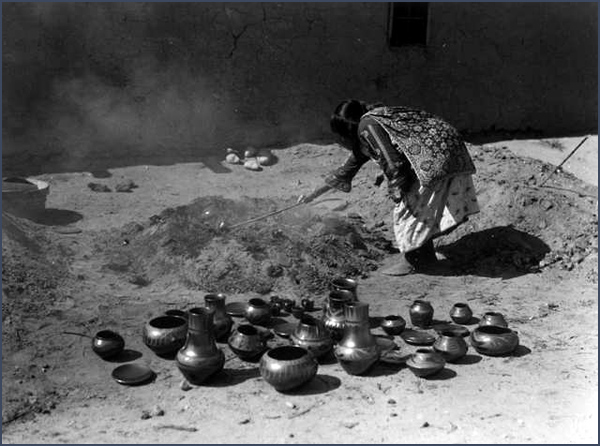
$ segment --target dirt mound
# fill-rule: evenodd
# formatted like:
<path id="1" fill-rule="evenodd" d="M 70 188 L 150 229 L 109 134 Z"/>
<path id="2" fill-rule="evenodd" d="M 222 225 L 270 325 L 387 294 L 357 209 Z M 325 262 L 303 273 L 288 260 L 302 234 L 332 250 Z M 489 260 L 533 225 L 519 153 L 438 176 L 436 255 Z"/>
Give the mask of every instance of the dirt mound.
<path id="1" fill-rule="evenodd" d="M 240 222 L 291 204 L 263 199 L 247 199 L 241 202 L 215 197 L 203 197 L 189 205 L 166 210 L 145 222 L 128 225 L 118 235 L 120 243 L 115 240 L 115 234 L 105 234 L 103 238 L 107 260 L 106 268 L 128 275 L 131 279 L 146 282 L 176 278 L 192 289 L 232 293 L 255 292 L 265 294 L 275 290 L 292 292 L 298 295 L 320 293 L 326 290 L 329 282 L 333 276 L 366 277 L 370 271 L 374 270 L 386 251 L 393 250 L 391 243 L 376 229 L 367 230 L 361 218 L 357 216 L 346 218 L 334 215 L 320 215 L 304 209 L 290 212 L 249 225 L 230 230 L 219 230 L 219 222 Z"/>

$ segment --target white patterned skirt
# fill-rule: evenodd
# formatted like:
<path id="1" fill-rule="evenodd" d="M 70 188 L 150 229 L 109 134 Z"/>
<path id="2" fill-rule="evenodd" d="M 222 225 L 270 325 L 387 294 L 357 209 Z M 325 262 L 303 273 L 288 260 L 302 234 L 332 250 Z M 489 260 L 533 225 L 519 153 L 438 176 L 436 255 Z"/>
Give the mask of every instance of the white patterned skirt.
<path id="1" fill-rule="evenodd" d="M 471 174 L 452 177 L 441 182 L 434 188 L 422 187 L 417 180 L 413 186 L 404 196 L 401 202 L 394 207 L 393 216 L 393 224 L 397 247 L 402 253 L 414 250 L 425 244 L 428 240 L 457 226 L 465 221 L 466 217 L 479 212 L 479 207 Z"/>

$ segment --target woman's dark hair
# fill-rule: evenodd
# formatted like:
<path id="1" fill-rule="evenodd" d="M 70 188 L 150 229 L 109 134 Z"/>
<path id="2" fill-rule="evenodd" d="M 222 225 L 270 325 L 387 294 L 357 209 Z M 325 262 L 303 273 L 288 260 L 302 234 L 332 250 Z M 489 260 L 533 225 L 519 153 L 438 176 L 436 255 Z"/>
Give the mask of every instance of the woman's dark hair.
<path id="1" fill-rule="evenodd" d="M 330 127 L 333 132 L 344 137 L 353 139 L 357 138 L 358 126 L 360 120 L 363 115 L 374 108 L 382 104 L 368 104 L 362 101 L 353 99 L 349 99 L 340 103 L 335 109 L 330 120 Z"/>

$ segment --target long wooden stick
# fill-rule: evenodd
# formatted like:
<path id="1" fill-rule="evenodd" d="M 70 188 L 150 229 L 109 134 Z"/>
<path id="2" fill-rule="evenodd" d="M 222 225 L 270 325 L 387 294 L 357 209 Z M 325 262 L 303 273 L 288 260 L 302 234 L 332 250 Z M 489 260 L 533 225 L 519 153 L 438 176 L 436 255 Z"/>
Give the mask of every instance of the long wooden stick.
<path id="1" fill-rule="evenodd" d="M 538 187 L 542 187 L 557 170 L 573 155 L 585 142 L 588 139 L 589 135 L 588 135 L 577 145 L 561 163 L 557 166 L 554 169 Z"/>

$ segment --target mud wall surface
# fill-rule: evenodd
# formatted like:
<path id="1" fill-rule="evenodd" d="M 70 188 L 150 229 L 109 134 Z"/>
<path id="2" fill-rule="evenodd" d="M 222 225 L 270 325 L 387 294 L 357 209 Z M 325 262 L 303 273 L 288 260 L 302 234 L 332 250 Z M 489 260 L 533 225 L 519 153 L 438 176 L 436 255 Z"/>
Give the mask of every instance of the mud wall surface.
<path id="1" fill-rule="evenodd" d="M 146 162 L 169 163 L 195 159 L 233 145 L 278 145 L 329 137 L 328 116 L 338 102 L 347 97 L 420 107 L 439 114 L 465 132 L 497 130 L 535 130 L 549 136 L 597 129 L 597 3 L 429 3 L 428 45 L 390 48 L 387 42 L 389 3 L 77 3 L 2 3 L 3 48 L 3 169 L 20 164 L 36 169 L 52 160 L 56 169 L 81 169 L 93 160 L 103 159 L 113 166 Z"/>

